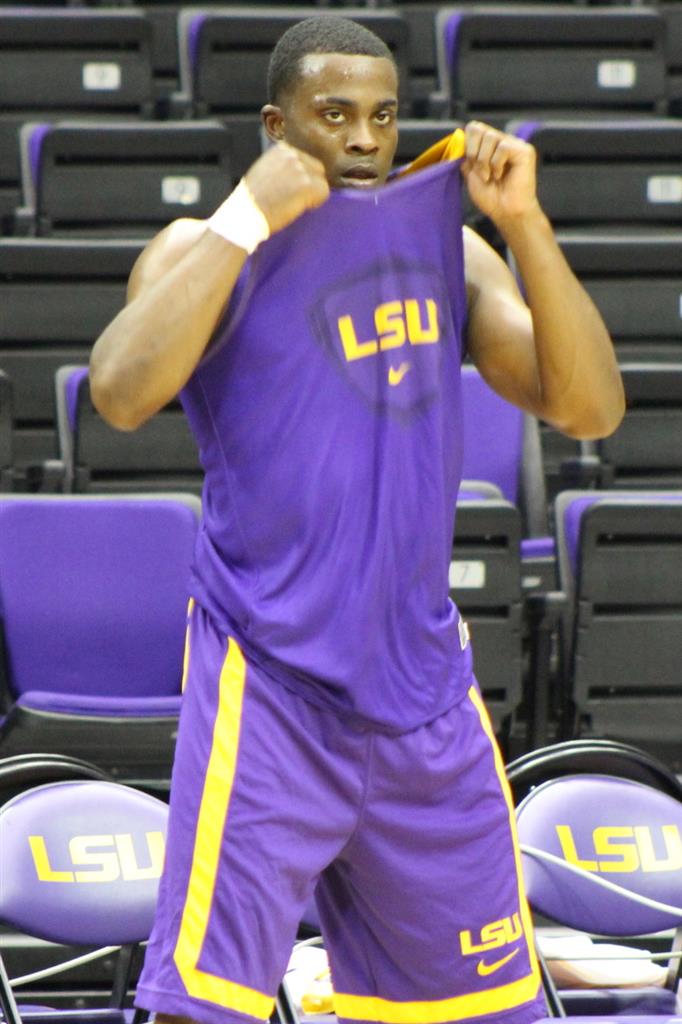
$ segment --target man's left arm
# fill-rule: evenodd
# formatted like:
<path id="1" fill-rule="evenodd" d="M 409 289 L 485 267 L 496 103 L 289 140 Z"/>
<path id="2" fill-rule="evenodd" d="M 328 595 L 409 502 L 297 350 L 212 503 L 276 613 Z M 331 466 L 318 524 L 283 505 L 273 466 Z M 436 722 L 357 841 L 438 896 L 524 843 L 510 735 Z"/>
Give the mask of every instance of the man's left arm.
<path id="1" fill-rule="evenodd" d="M 513 255 L 525 292 L 525 301 L 508 266 L 485 241 L 465 228 L 465 262 L 469 300 L 468 352 L 487 382 L 506 398 L 576 439 L 603 437 L 613 432 L 621 421 L 625 407 L 622 381 L 610 336 L 594 304 L 569 267 L 559 247 L 550 224 L 536 197 L 535 149 L 522 140 L 476 121 L 466 126 L 466 153 L 461 168 L 473 203 L 492 220 Z"/>

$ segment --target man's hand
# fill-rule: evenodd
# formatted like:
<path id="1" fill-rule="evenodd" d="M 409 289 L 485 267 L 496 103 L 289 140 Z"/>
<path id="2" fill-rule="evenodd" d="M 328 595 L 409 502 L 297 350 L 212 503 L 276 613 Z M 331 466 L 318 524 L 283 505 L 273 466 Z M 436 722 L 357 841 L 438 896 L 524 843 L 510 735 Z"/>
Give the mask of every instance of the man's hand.
<path id="1" fill-rule="evenodd" d="M 323 164 L 314 157 L 281 141 L 274 145 L 253 164 L 245 176 L 245 180 L 254 199 L 269 223 L 271 233 L 281 230 L 308 209 L 322 205 L 328 197 L 330 190 L 325 175 Z"/>
<path id="2" fill-rule="evenodd" d="M 500 228 L 505 223 L 523 217 L 539 207 L 536 192 L 536 156 L 534 148 L 523 140 L 478 121 L 472 121 L 465 126 L 466 151 L 461 168 L 472 202 Z"/>

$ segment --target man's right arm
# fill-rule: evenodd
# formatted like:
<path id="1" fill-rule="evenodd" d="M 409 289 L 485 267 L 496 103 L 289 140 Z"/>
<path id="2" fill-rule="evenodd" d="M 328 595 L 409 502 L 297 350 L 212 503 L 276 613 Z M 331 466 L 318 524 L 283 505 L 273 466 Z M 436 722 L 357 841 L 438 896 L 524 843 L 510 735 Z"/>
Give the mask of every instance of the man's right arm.
<path id="1" fill-rule="evenodd" d="M 230 297 L 248 254 L 245 249 L 227 240 L 199 220 L 181 219 L 168 226 L 146 247 L 133 268 L 128 285 L 127 304 L 97 339 L 90 358 L 90 385 L 93 401 L 100 414 L 113 426 L 123 430 L 134 430 L 175 397 L 190 377 L 201 358 Z M 271 234 L 282 229 L 306 210 L 324 203 L 329 193 L 322 164 L 313 157 L 280 143 L 258 159 L 244 177 L 252 196 L 268 223 Z"/>

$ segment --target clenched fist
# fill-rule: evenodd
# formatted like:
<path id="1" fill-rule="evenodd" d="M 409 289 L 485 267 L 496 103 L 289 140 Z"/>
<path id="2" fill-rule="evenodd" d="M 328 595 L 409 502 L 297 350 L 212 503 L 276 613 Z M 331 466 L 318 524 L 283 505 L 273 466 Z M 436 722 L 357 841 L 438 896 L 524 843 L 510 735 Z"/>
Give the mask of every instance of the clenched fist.
<path id="1" fill-rule="evenodd" d="M 245 180 L 256 203 L 268 221 L 271 233 L 281 230 L 307 210 L 322 205 L 328 197 L 330 191 L 322 163 L 316 158 L 283 142 L 279 142 L 262 155 L 251 167 L 245 176 Z"/>

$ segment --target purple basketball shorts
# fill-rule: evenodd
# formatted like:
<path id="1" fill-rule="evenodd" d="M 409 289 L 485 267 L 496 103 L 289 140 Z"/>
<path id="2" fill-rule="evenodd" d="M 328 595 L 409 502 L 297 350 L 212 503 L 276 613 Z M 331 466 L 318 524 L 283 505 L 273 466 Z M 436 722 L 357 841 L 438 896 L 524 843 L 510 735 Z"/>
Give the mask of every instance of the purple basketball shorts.
<path id="1" fill-rule="evenodd" d="M 470 1020 L 525 1024 L 546 1015 L 532 943 L 530 918 L 521 883 L 513 813 L 501 759 L 474 681 L 465 699 L 435 721 L 405 734 L 390 736 L 320 709 L 246 663 L 238 642 L 219 633 L 202 609 L 194 607 L 186 655 L 186 686 L 174 767 L 166 860 L 156 919 L 138 988 L 137 1003 L 148 1010 L 191 1017 L 203 1024 L 244 1024 L 245 1018 L 268 1019 L 303 915 L 315 892 L 332 971 L 336 1013 L 341 1020 L 417 1024 Z"/>

